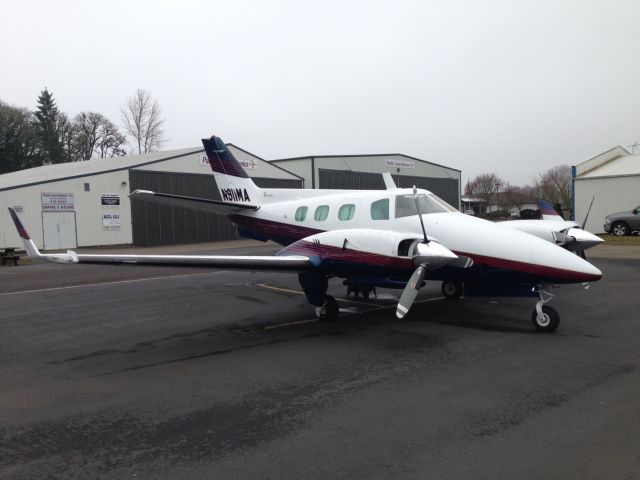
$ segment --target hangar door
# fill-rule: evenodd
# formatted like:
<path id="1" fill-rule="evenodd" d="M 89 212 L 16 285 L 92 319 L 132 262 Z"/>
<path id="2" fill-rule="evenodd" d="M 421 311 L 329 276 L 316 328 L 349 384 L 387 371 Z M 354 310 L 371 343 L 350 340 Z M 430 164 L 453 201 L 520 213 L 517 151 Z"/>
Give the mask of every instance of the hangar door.
<path id="1" fill-rule="evenodd" d="M 324 189 L 350 189 L 373 190 L 385 190 L 384 182 L 380 173 L 363 172 L 339 170 L 323 169 L 319 169 L 319 188 Z M 394 181 L 399 188 L 410 188 L 414 186 L 428 190 L 455 207 L 459 207 L 459 187 L 457 178 L 440 178 L 424 177 L 400 175 L 392 174 Z"/>
<path id="2" fill-rule="evenodd" d="M 133 244 L 144 246 L 204 242 L 236 239 L 241 238 L 232 222 L 224 216 L 181 208 L 155 204 L 139 200 L 131 200 L 132 214 Z M 130 170 L 131 190 L 142 189 L 171 194 L 197 197 L 217 200 L 221 199 L 212 174 L 205 175 L 135 170 Z M 251 178 L 261 188 L 301 188 L 301 180 L 295 180 L 258 178 Z"/>
<path id="3" fill-rule="evenodd" d="M 76 233 L 76 225 L 75 212 L 48 212 L 46 211 L 42 213 L 43 225 L 44 250 L 73 248 L 77 248 Z"/>

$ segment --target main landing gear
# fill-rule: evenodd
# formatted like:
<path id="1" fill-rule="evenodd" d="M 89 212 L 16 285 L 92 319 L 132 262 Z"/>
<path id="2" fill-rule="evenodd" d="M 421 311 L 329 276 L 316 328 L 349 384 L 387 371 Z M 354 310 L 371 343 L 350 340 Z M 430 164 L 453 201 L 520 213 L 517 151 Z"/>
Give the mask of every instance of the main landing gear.
<path id="1" fill-rule="evenodd" d="M 464 294 L 464 286 L 463 282 L 457 281 L 443 281 L 441 288 L 442 293 L 447 299 L 452 300 L 457 300 L 462 298 Z"/>
<path id="2" fill-rule="evenodd" d="M 339 311 L 339 307 L 337 302 L 333 296 L 326 295 L 324 305 L 320 307 L 315 307 L 316 315 L 319 321 L 331 323 L 336 322 L 338 318 Z"/>
<path id="3" fill-rule="evenodd" d="M 338 318 L 339 310 L 338 304 L 334 297 L 327 295 L 328 283 L 328 277 L 324 274 L 312 272 L 299 273 L 298 278 L 301 286 L 309 303 L 315 307 L 315 312 L 318 320 L 326 322 L 336 322 Z"/>
<path id="4" fill-rule="evenodd" d="M 536 329 L 543 332 L 552 332 L 556 330 L 560 322 L 560 317 L 556 310 L 545 304 L 553 298 L 553 294 L 549 291 L 552 287 L 549 285 L 536 285 L 540 298 L 532 312 L 532 322 Z"/>

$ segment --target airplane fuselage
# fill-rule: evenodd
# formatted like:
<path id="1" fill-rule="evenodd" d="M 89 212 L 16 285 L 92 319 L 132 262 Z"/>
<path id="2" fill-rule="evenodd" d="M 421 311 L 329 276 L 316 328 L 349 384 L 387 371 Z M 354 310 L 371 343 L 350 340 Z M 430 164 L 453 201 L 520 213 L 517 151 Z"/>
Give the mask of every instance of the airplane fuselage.
<path id="1" fill-rule="evenodd" d="M 230 216 L 245 236 L 262 240 L 272 240 L 285 246 L 280 255 L 306 255 L 313 258 L 318 265 L 342 277 L 363 276 L 392 279 L 396 276 L 401 283 L 415 268 L 409 253 L 400 247 L 403 240 L 415 240 L 422 237 L 421 227 L 415 211 L 410 210 L 413 194 L 412 188 L 380 191 L 371 191 L 291 190 L 287 199 L 263 204 L 259 210 L 235 213 Z M 427 278 L 500 283 L 572 283 L 598 280 L 602 276 L 600 271 L 575 255 L 545 240 L 511 228 L 460 213 L 429 192 L 418 189 L 418 194 L 428 199 L 425 207 L 434 211 L 422 215 L 428 237 L 444 245 L 457 254 L 473 259 L 475 265 L 469 269 L 447 267 L 429 272 Z M 395 241 L 380 242 L 375 231 L 400 233 Z M 265 198 L 269 198 L 269 191 L 265 189 Z M 277 198 L 285 191 L 277 190 Z"/>

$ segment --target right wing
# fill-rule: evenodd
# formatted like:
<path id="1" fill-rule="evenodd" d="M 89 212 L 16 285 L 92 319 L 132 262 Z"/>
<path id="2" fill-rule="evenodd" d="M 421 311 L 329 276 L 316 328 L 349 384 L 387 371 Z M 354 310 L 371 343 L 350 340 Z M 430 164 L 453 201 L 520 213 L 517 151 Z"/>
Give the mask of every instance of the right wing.
<path id="1" fill-rule="evenodd" d="M 57 263 L 84 263 L 162 265 L 234 269 L 257 271 L 304 272 L 314 268 L 308 257 L 300 255 L 290 256 L 231 256 L 209 255 L 174 255 L 94 254 L 79 254 L 73 251 L 62 254 L 45 254 L 41 253 L 29 235 L 13 208 L 8 209 L 29 257 Z"/>
<path id="2" fill-rule="evenodd" d="M 190 209 L 225 215 L 234 211 L 241 210 L 258 210 L 259 206 L 247 204 L 240 204 L 195 197 L 182 196 L 137 189 L 130 194 L 130 199 L 137 199 L 159 204 Z"/>

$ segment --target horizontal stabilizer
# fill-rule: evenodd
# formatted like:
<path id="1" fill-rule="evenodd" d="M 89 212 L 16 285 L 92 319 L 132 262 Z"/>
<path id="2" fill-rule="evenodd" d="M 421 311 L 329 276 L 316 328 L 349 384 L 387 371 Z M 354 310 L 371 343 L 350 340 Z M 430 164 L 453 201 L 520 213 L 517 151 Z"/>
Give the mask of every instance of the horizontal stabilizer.
<path id="1" fill-rule="evenodd" d="M 195 210 L 224 215 L 240 210 L 257 210 L 260 208 L 256 205 L 232 203 L 223 201 L 161 193 L 145 190 L 136 190 L 130 194 L 130 199 L 135 199 L 142 200 L 158 204 Z"/>

